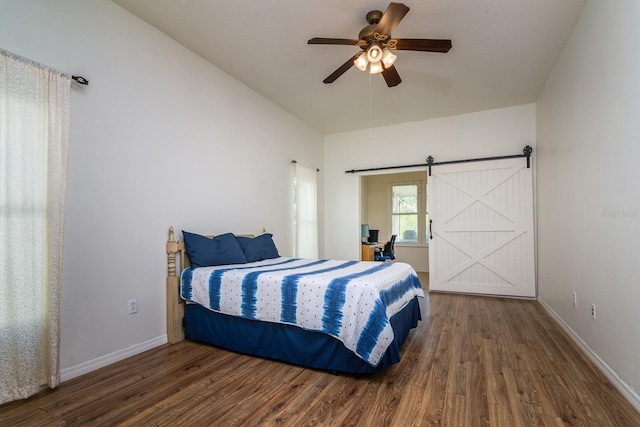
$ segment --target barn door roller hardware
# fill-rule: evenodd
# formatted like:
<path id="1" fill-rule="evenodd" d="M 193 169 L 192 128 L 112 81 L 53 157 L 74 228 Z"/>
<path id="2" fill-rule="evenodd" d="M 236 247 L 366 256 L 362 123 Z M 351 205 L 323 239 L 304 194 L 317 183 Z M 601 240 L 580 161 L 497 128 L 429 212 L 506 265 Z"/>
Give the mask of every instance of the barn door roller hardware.
<path id="1" fill-rule="evenodd" d="M 430 156 L 425 160 L 427 161 L 426 165 L 428 169 L 428 176 L 431 176 L 431 167 L 437 165 L 474 162 L 481 161 L 485 161 L 507 159 L 525 157 L 527 162 L 527 168 L 530 168 L 530 158 L 533 150 L 531 146 L 528 145 L 524 147 L 522 154 L 511 155 L 507 156 L 502 156 L 482 158 L 467 159 L 439 162 L 434 162 L 434 158 Z"/>

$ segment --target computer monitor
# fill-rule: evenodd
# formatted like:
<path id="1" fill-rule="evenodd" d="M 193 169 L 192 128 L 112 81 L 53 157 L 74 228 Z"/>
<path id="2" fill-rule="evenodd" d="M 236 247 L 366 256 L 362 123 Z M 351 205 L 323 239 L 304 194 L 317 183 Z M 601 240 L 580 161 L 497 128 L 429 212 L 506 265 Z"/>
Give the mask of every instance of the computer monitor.
<path id="1" fill-rule="evenodd" d="M 367 224 L 361 224 L 361 239 L 368 239 L 370 235 L 369 229 L 369 225 Z"/>
<path id="2" fill-rule="evenodd" d="M 369 235 L 368 242 L 371 243 L 377 243 L 378 241 L 378 236 L 379 230 L 370 229 L 369 231 Z"/>

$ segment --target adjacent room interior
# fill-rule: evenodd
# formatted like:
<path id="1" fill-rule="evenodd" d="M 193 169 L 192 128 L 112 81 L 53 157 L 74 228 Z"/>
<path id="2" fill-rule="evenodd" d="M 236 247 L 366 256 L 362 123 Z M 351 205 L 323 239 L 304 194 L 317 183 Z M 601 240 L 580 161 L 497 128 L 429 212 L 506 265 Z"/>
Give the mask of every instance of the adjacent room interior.
<path id="1" fill-rule="evenodd" d="M 424 170 L 413 172 L 399 172 L 383 174 L 365 175 L 361 177 L 361 225 L 366 224 L 370 230 L 374 230 L 377 235 L 377 240 L 366 239 L 370 242 L 377 242 L 382 246 L 389 241 L 392 235 L 396 234 L 397 238 L 394 245 L 396 259 L 409 264 L 419 273 L 428 273 L 428 222 L 426 182 L 427 178 L 426 167 Z M 372 250 L 365 245 L 361 258 L 365 260 L 365 253 Z"/>

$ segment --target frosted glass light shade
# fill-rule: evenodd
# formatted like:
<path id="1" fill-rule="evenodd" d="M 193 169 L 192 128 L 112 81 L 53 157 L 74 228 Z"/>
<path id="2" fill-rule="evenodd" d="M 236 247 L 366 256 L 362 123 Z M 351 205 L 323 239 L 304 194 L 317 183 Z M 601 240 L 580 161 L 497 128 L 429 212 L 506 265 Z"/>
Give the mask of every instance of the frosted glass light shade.
<path id="1" fill-rule="evenodd" d="M 367 54 L 367 58 L 370 63 L 377 63 L 381 61 L 382 57 L 382 52 L 383 54 L 381 47 L 376 44 L 374 44 L 368 49 Z"/>
<path id="2" fill-rule="evenodd" d="M 370 65 L 369 73 L 371 74 L 375 74 L 380 73 L 383 71 L 383 67 L 381 62 L 371 62 Z"/>
<path id="3" fill-rule="evenodd" d="M 388 68 L 392 66 L 395 62 L 397 58 L 397 55 L 393 54 L 388 48 L 384 48 L 382 52 L 382 64 L 383 62 L 385 68 Z"/>
<path id="4" fill-rule="evenodd" d="M 359 57 L 355 59 L 354 64 L 358 69 L 362 71 L 366 71 L 367 66 L 369 62 L 367 58 L 367 55 L 363 52 L 362 54 L 358 56 Z"/>

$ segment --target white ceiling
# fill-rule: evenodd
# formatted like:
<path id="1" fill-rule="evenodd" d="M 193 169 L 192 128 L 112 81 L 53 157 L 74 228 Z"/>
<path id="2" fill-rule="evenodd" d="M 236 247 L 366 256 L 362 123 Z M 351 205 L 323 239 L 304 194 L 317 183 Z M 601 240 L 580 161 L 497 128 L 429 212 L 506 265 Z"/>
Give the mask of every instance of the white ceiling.
<path id="1" fill-rule="evenodd" d="M 356 46 L 308 45 L 307 40 L 313 37 L 356 38 L 361 28 L 367 25 L 365 18 L 367 12 L 374 9 L 385 10 L 389 2 L 375 0 L 112 0 L 302 120 L 325 133 L 330 133 L 369 128 L 371 120 L 373 126 L 382 126 L 535 102 L 587 0 L 407 0 L 403 2 L 411 9 L 393 32 L 394 38 L 451 38 L 453 46 L 448 54 L 399 50 L 396 67 L 403 82 L 396 87 L 388 89 L 381 74 L 372 76 L 353 67 L 332 84 L 325 85 L 321 81 L 359 50 Z"/>

